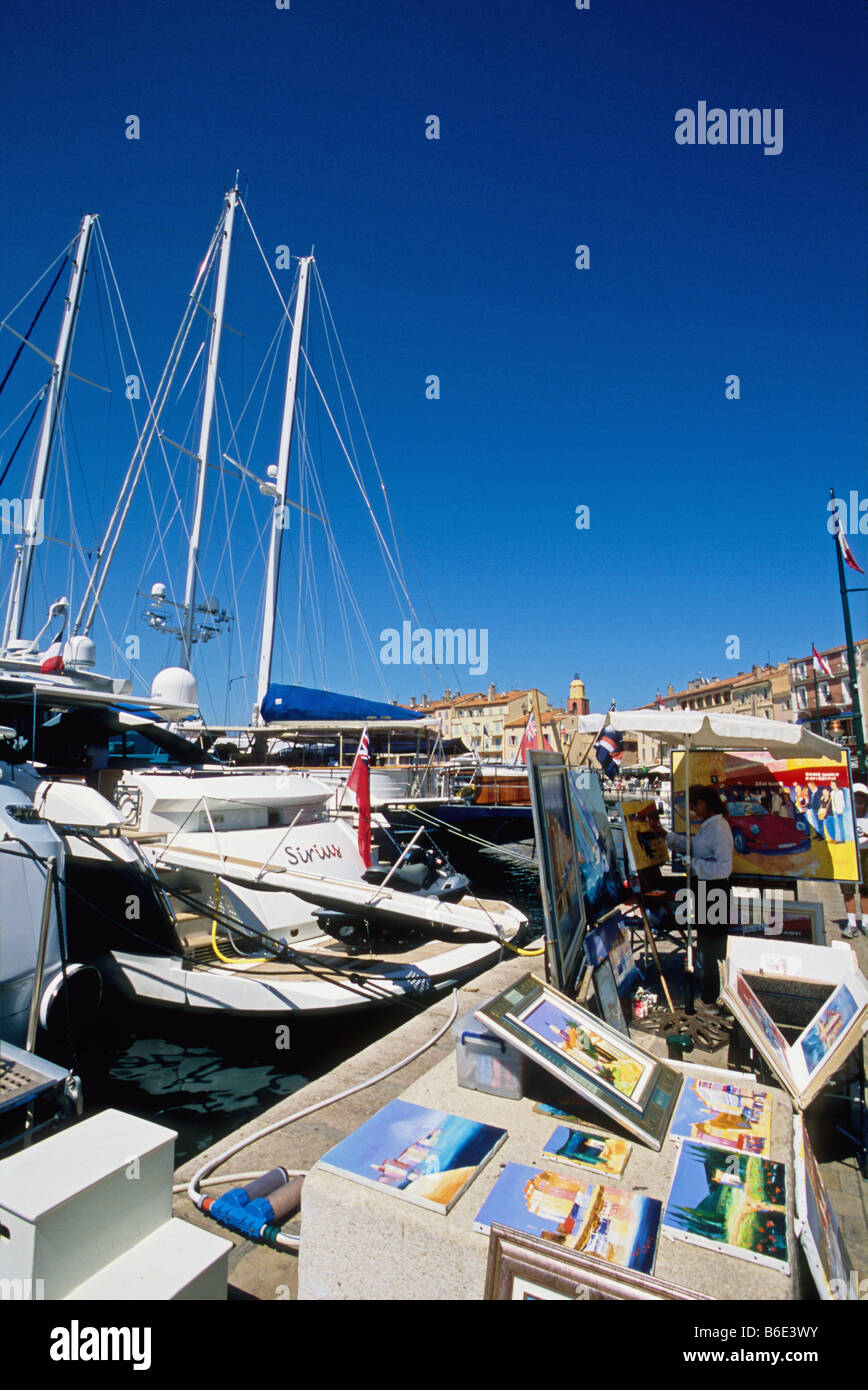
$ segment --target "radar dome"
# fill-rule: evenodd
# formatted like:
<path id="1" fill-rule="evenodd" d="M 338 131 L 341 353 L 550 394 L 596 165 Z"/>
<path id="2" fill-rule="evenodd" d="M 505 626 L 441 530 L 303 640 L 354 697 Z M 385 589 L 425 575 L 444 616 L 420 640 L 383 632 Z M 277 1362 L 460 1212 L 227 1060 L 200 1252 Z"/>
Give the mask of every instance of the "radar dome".
<path id="1" fill-rule="evenodd" d="M 85 670 L 92 670 L 96 663 L 96 649 L 94 641 L 86 635 L 76 635 L 69 638 L 64 647 L 63 656 L 64 667 L 68 669 Z"/>
<path id="2" fill-rule="evenodd" d="M 159 672 L 154 679 L 151 688 L 151 697 L 168 703 L 179 708 L 187 707 L 198 708 L 198 691 L 196 679 L 186 668 L 170 667 Z"/>

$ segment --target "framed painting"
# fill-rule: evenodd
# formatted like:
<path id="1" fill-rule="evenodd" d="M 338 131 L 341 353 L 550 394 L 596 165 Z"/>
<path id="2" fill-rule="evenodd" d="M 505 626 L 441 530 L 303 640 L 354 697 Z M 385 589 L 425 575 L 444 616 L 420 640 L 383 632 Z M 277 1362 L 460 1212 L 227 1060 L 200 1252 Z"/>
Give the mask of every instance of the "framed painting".
<path id="1" fill-rule="evenodd" d="M 587 923 L 581 877 L 579 870 L 580 858 L 574 837 L 569 788 L 563 757 L 555 753 L 532 751 L 528 753 L 530 791 L 539 865 L 540 883 L 547 944 L 547 973 L 552 985 L 569 993 L 575 985 L 582 957 L 582 945 Z"/>
<path id="2" fill-rule="evenodd" d="M 683 1075 L 639 1047 L 614 1028 L 530 973 L 476 1012 L 492 1032 L 534 1060 L 574 1091 L 655 1149 L 661 1148 L 681 1089 Z"/>
<path id="3" fill-rule="evenodd" d="M 827 1196 L 820 1169 L 812 1150 L 803 1117 L 798 1114 L 794 1119 L 794 1146 L 796 1230 L 820 1298 L 825 1301 L 858 1300 L 860 1279 L 848 1253 L 835 1216 Z"/>
<path id="4" fill-rule="evenodd" d="M 597 1257 L 492 1223 L 485 1283 L 484 1298 L 489 1301 L 527 1301 L 550 1300 L 583 1301 L 618 1300 L 685 1300 L 710 1301 L 706 1296 L 638 1271 L 614 1265 Z"/>
<path id="5" fill-rule="evenodd" d="M 601 1016 L 608 1024 L 619 1032 L 629 1037 L 629 1031 L 621 998 L 616 984 L 612 964 L 607 955 L 593 971 L 593 983 L 597 1007 Z"/>
<path id="6" fill-rule="evenodd" d="M 774 758 L 767 752 L 716 750 L 689 753 L 690 785 L 714 787 L 720 795 L 733 838 L 733 874 L 750 877 L 787 878 L 858 882 L 860 874 L 849 758 L 843 750 L 838 758 Z M 685 832 L 684 753 L 674 752 L 672 760 L 673 830 Z M 691 825 L 695 834 L 699 822 Z"/>
<path id="7" fill-rule="evenodd" d="M 623 901 L 624 895 L 623 876 L 619 868 L 617 848 L 602 791 L 599 774 L 582 765 L 581 767 L 567 769 L 570 808 L 584 896 L 588 917 L 593 922 Z"/>

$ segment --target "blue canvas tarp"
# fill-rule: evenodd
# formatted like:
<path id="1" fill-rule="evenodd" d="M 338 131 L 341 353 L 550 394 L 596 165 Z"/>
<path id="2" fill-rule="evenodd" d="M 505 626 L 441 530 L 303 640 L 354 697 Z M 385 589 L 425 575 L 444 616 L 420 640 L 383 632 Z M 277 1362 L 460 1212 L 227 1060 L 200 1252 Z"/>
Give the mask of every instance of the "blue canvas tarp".
<path id="1" fill-rule="evenodd" d="M 261 705 L 261 714 L 266 723 L 299 720 L 348 721 L 388 719 L 394 721 L 420 719 L 420 712 L 399 706 L 333 692 L 290 685 L 272 684 L 268 689 Z"/>

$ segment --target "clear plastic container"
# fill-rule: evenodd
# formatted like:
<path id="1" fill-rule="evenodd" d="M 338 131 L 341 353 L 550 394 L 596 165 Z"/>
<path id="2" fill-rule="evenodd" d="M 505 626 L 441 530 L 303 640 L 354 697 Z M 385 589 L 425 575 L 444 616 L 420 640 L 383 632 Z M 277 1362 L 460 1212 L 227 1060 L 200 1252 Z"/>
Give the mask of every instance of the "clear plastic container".
<path id="1" fill-rule="evenodd" d="M 451 1030 L 456 1040 L 457 1074 L 458 1084 L 462 1087 L 512 1099 L 520 1099 L 524 1093 L 525 1061 L 523 1054 L 490 1033 L 472 1010 L 456 1020 Z"/>

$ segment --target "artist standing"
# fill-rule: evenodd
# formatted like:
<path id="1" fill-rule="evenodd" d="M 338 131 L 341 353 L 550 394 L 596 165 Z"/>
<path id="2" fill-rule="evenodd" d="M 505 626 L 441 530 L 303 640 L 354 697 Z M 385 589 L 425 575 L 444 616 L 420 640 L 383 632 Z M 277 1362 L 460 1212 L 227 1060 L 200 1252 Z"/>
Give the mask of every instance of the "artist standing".
<path id="1" fill-rule="evenodd" d="M 729 926 L 729 916 L 733 846 L 732 832 L 724 814 L 724 804 L 718 792 L 711 786 L 691 786 L 689 794 L 689 809 L 691 820 L 698 819 L 701 823 L 699 830 L 691 836 L 690 887 L 697 910 L 696 923 L 702 962 L 702 991 L 696 1006 L 703 1012 L 716 1015 L 720 1012 L 717 1003 L 720 987 L 719 964 L 725 959 Z M 666 837 L 668 846 L 682 854 L 686 852 L 687 836 L 671 831 Z M 706 916 L 712 919 L 704 923 L 698 916 L 699 895 L 698 886 L 700 879 L 705 881 Z M 708 905 L 708 894 L 720 888 L 725 894 L 725 907 L 721 907 L 718 893 Z"/>

